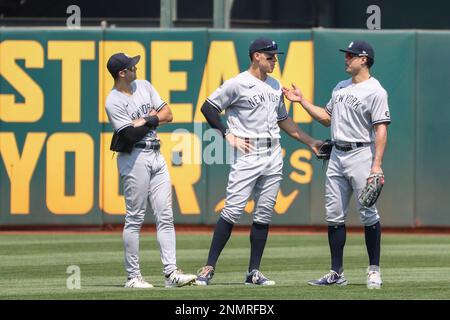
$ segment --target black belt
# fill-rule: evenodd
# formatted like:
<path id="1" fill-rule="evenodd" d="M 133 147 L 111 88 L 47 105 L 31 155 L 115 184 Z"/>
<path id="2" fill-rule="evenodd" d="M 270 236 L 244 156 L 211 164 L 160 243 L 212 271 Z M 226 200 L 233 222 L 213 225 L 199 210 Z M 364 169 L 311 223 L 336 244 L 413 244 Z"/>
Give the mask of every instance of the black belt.
<path id="1" fill-rule="evenodd" d="M 143 142 L 139 142 L 134 145 L 135 148 L 148 149 L 155 150 L 159 150 L 160 148 L 160 143 L 158 142 L 151 142 L 147 143 Z"/>
<path id="2" fill-rule="evenodd" d="M 271 148 L 272 145 L 277 143 L 279 139 L 275 138 L 244 138 L 245 141 L 257 147 L 264 147 Z"/>
<path id="3" fill-rule="evenodd" d="M 335 143 L 334 145 L 338 150 L 346 152 L 349 151 L 368 145 L 369 145 L 369 143 L 359 142 L 354 142 L 356 143 L 341 144 Z"/>

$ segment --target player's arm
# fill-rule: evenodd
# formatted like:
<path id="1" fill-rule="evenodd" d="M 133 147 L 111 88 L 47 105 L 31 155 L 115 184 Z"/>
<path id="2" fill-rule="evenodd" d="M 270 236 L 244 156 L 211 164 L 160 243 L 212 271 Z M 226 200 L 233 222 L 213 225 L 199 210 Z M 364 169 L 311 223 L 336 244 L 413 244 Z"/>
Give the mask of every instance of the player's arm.
<path id="1" fill-rule="evenodd" d="M 173 116 L 170 108 L 169 105 L 165 104 L 159 111 L 152 110 L 149 115 L 152 116 L 157 116 L 159 121 L 159 126 L 169 123 L 173 121 Z"/>
<path id="2" fill-rule="evenodd" d="M 127 145 L 131 145 L 139 141 L 149 132 L 150 132 L 151 128 L 147 126 L 134 127 L 130 125 L 120 131 L 120 137 L 125 141 Z"/>
<path id="3" fill-rule="evenodd" d="M 149 81 L 142 82 L 144 86 L 148 91 L 151 101 L 151 105 L 156 106 L 156 110 L 152 108 L 148 115 L 147 115 L 141 119 L 134 120 L 132 125 L 136 127 L 145 125 L 149 126 L 153 129 L 156 129 L 156 127 L 170 122 L 174 119 L 170 108 L 166 102 L 162 100 L 159 94 Z"/>
<path id="4" fill-rule="evenodd" d="M 106 107 L 106 111 L 110 122 L 122 141 L 128 145 L 131 145 L 139 141 L 150 131 L 150 127 L 142 125 L 138 127 L 134 127 L 133 123 L 125 109 L 125 106 L 119 103 L 115 103 L 107 100 Z"/>
<path id="5" fill-rule="evenodd" d="M 379 123 L 374 125 L 375 135 L 375 155 L 371 170 L 371 173 L 381 173 L 383 172 L 381 167 L 385 149 L 386 148 L 387 138 L 387 127 L 388 123 Z"/>
<path id="6" fill-rule="evenodd" d="M 291 101 L 300 103 L 305 110 L 307 111 L 310 116 L 328 128 L 331 124 L 331 117 L 329 113 L 323 108 L 315 105 L 305 99 L 302 93 L 299 88 L 292 84 L 292 90 L 285 87 L 282 88 L 283 93 L 286 98 Z"/>
<path id="7" fill-rule="evenodd" d="M 219 111 L 210 103 L 207 101 L 205 101 L 201 108 L 201 111 L 210 126 L 215 129 L 219 131 L 225 139 L 227 129 L 220 119 Z"/>
<path id="8" fill-rule="evenodd" d="M 245 153 L 251 150 L 252 148 L 249 142 L 246 142 L 245 140 L 235 136 L 231 133 L 230 133 L 222 122 L 220 118 L 219 111 L 209 102 L 206 100 L 202 106 L 201 111 L 210 126 L 215 129 L 219 131 L 225 139 L 229 142 L 231 146 L 237 148 Z"/>
<path id="9" fill-rule="evenodd" d="M 146 125 L 153 129 L 157 127 L 170 122 L 173 120 L 173 116 L 170 107 L 166 104 L 158 111 L 154 111 L 156 110 L 152 109 L 148 116 L 134 120 L 132 121 L 133 127 L 140 127 Z"/>
<path id="10" fill-rule="evenodd" d="M 297 124 L 289 116 L 287 118 L 283 120 L 278 122 L 279 127 L 284 131 L 290 136 L 295 139 L 303 143 L 308 146 L 313 150 L 316 155 L 319 147 L 323 144 L 323 141 L 314 139 L 299 128 Z"/>

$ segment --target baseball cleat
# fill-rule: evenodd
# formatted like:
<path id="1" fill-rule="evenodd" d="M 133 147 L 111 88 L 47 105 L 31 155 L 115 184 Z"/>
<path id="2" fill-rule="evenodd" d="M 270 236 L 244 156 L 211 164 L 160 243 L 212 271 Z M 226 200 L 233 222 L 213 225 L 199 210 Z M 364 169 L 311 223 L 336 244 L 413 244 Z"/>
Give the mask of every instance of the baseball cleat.
<path id="1" fill-rule="evenodd" d="M 245 282 L 246 285 L 259 285 L 266 286 L 275 285 L 275 281 L 270 280 L 262 274 L 259 270 L 255 269 L 248 273 L 247 274 Z"/>
<path id="2" fill-rule="evenodd" d="M 127 281 L 125 285 L 125 288 L 138 288 L 142 289 L 153 288 L 153 285 L 152 285 L 145 281 L 143 277 L 141 276 L 135 276 L 137 277 L 129 278 Z"/>
<path id="3" fill-rule="evenodd" d="M 184 274 L 182 270 L 180 269 L 175 269 L 170 275 L 165 277 L 165 287 L 167 288 L 180 287 L 193 284 L 196 280 L 197 276 L 193 274 Z"/>
<path id="4" fill-rule="evenodd" d="M 209 281 L 213 278 L 215 269 L 211 266 L 204 266 L 199 270 L 197 275 L 197 279 L 195 282 L 196 285 L 200 286 L 204 286 L 208 285 Z"/>
<path id="5" fill-rule="evenodd" d="M 316 286 L 324 286 L 336 284 L 336 285 L 343 286 L 347 285 L 347 281 L 344 276 L 344 271 L 340 274 L 332 270 L 330 270 L 330 272 L 322 277 L 322 278 L 316 280 L 312 280 L 308 282 L 309 285 Z"/>
<path id="6" fill-rule="evenodd" d="M 368 269 L 367 282 L 367 288 L 370 289 L 380 289 L 382 284 L 382 282 L 381 275 L 379 271 L 373 271 L 375 270 L 369 271 Z"/>

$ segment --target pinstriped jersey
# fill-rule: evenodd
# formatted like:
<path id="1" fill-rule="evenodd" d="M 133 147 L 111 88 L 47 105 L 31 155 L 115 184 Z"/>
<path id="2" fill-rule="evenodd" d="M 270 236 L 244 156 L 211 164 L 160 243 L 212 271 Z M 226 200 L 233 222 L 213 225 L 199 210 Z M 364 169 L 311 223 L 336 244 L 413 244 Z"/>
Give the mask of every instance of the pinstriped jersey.
<path id="1" fill-rule="evenodd" d="M 372 77 L 360 83 L 353 83 L 351 78 L 338 83 L 332 92 L 332 96 L 325 109 L 331 117 L 331 136 L 333 141 L 350 142 L 364 142 L 369 143 L 375 141 L 374 125 L 380 123 L 390 123 L 391 121 L 388 104 L 388 96 L 386 91 L 376 79 Z"/>
<path id="2" fill-rule="evenodd" d="M 227 125 L 233 135 L 243 138 L 280 138 L 280 129 L 278 125 L 278 121 L 285 120 L 288 116 L 284 102 L 280 83 L 269 75 L 264 82 L 246 71 L 226 81 L 207 98 L 207 101 L 217 109 L 219 113 L 225 110 Z"/>
<path id="3" fill-rule="evenodd" d="M 132 121 L 148 115 L 152 109 L 158 111 L 162 109 L 167 104 L 161 98 L 150 82 L 143 80 L 136 80 L 131 83 L 133 94 L 129 96 L 113 88 L 106 99 L 106 111 L 109 120 L 115 131 L 119 132 L 127 127 L 132 126 Z M 156 130 L 152 130 L 140 141 L 149 141 L 157 138 Z"/>

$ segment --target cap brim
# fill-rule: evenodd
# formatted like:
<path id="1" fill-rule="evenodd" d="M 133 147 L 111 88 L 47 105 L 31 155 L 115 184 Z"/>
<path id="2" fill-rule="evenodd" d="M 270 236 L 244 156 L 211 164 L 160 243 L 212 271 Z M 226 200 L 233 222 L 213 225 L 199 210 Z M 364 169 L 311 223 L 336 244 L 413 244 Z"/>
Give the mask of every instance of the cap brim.
<path id="1" fill-rule="evenodd" d="M 131 64 L 127 67 L 132 67 L 136 65 L 140 60 L 141 56 L 139 55 L 136 56 L 131 58 Z"/>
<path id="2" fill-rule="evenodd" d="M 347 53 L 349 53 L 357 55 L 360 53 L 347 49 L 339 49 L 339 51 Z"/>
<path id="3" fill-rule="evenodd" d="M 339 51 L 347 53 L 350 53 L 358 56 L 361 57 L 365 56 L 370 58 L 371 57 L 367 54 L 362 54 L 351 50 L 345 49 L 339 49 Z"/>
<path id="4" fill-rule="evenodd" d="M 276 51 L 260 51 L 263 52 L 273 54 L 285 54 L 285 52 L 283 52 L 275 50 Z"/>

